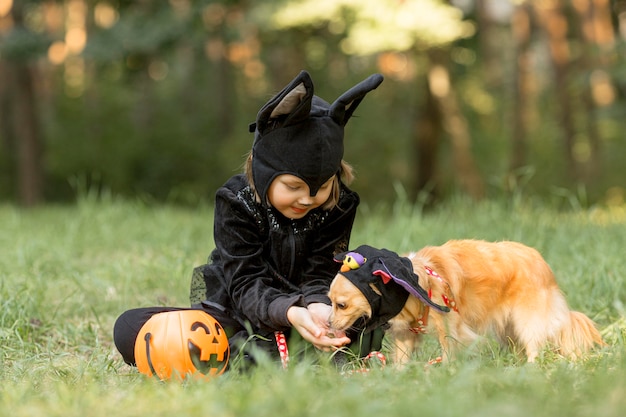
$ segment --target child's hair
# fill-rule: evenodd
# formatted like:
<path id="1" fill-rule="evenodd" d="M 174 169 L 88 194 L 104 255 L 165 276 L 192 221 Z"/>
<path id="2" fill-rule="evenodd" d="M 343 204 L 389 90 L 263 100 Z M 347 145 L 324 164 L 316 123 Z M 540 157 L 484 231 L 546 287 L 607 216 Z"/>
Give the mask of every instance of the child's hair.
<path id="1" fill-rule="evenodd" d="M 333 208 L 338 204 L 340 196 L 340 184 L 336 176 L 333 182 L 333 184 L 331 193 L 328 200 L 320 207 L 325 210 L 329 210 Z M 343 159 L 341 161 L 339 175 L 342 182 L 347 185 L 351 184 L 355 176 L 353 167 Z M 244 165 L 244 173 L 246 176 L 253 192 L 255 193 L 257 201 L 261 202 L 261 197 L 258 193 L 255 187 L 252 172 L 252 151 L 250 151 Z"/>

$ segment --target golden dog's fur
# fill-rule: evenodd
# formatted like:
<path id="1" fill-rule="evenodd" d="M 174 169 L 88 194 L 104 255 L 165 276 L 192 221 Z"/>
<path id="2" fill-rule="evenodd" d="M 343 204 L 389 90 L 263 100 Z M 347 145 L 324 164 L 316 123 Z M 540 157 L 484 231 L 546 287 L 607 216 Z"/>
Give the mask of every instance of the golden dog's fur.
<path id="1" fill-rule="evenodd" d="M 491 330 L 502 344 L 512 343 L 524 349 L 528 362 L 534 362 L 542 348 L 550 346 L 563 356 L 576 359 L 596 345 L 605 345 L 593 322 L 583 313 L 571 311 L 555 280 L 552 270 L 536 249 L 514 242 L 500 242 L 496 243 L 474 240 L 452 240 L 441 246 L 429 246 L 409 255 L 421 286 L 431 293 L 431 299 L 442 305 L 446 299 L 453 309 L 447 314 L 429 309 L 417 298 L 410 295 L 401 312 L 389 321 L 391 327 L 388 333 L 394 341 L 394 361 L 400 364 L 407 363 L 421 336 L 413 331 L 429 319 L 436 332 L 443 351 L 443 360 L 450 359 L 457 345 L 466 346 Z M 331 328 L 345 330 L 361 317 L 371 317 L 372 311 L 366 299 L 356 286 L 339 273 L 332 282 L 329 293 L 333 308 L 330 321 Z"/>

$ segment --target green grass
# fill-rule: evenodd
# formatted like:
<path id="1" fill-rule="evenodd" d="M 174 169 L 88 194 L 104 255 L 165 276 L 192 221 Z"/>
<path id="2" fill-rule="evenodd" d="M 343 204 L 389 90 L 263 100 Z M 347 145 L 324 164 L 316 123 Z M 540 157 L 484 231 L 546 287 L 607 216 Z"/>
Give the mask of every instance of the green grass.
<path id="1" fill-rule="evenodd" d="M 436 344 L 430 340 L 408 368 L 398 372 L 390 367 L 364 374 L 344 375 L 325 362 L 295 361 L 287 372 L 272 364 L 264 363 L 248 374 L 231 372 L 207 382 L 159 383 L 124 365 L 112 344 L 111 330 L 116 317 L 127 308 L 155 305 L 186 306 L 191 269 L 203 262 L 213 246 L 211 207 L 191 209 L 152 206 L 105 197 L 104 201 L 86 197 L 73 207 L 50 206 L 29 210 L 0 205 L 0 416 L 170 416 L 174 415 L 235 416 L 420 416 L 623 416 L 626 409 L 625 290 L 626 207 L 560 211 L 538 203 L 482 202 L 453 201 L 428 214 L 402 203 L 384 210 L 363 206 L 353 233 L 352 247 L 365 243 L 404 252 L 453 238 L 513 239 L 539 249 L 551 265 L 571 307 L 594 318 L 610 346 L 575 364 L 545 353 L 535 365 L 528 365 L 519 357 L 490 343 L 449 365 L 424 368 L 424 363 L 438 352 Z"/>

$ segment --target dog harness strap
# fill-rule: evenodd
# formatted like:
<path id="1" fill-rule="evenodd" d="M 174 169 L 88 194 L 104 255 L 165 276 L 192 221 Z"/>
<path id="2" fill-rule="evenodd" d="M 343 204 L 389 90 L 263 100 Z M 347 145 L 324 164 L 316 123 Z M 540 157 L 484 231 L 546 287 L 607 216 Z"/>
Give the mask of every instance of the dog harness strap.
<path id="1" fill-rule="evenodd" d="M 373 358 L 377 359 L 380 363 L 382 369 L 386 366 L 386 358 L 384 354 L 379 351 L 371 351 L 364 359 L 364 361 L 368 361 Z"/>
<path id="2" fill-rule="evenodd" d="M 282 365 L 283 369 L 287 369 L 289 361 L 289 356 L 287 344 L 286 339 L 283 332 L 279 331 L 274 332 L 274 333 Z"/>
<path id="3" fill-rule="evenodd" d="M 443 362 L 443 358 L 440 356 L 437 357 L 428 361 L 426 365 L 424 367 L 426 368 L 435 364 L 441 363 Z"/>
<path id="4" fill-rule="evenodd" d="M 373 366 L 377 365 L 380 369 L 384 369 L 386 365 L 387 361 L 385 355 L 379 351 L 372 351 L 366 356 L 362 360 L 358 368 L 342 372 L 342 375 L 350 375 L 370 372 Z"/>
<path id="5" fill-rule="evenodd" d="M 416 334 L 426 334 L 427 332 L 428 320 L 429 310 L 429 306 L 426 305 L 422 303 L 423 308 L 421 317 L 418 317 L 417 322 L 418 326 L 416 327 L 409 328 L 409 332 L 410 331 Z"/>
<path id="6" fill-rule="evenodd" d="M 428 274 L 436 278 L 443 284 L 447 287 L 448 295 L 444 294 L 441 294 L 444 304 L 458 313 L 458 309 L 455 301 L 453 297 L 451 289 L 449 285 L 439 274 L 429 267 L 425 266 L 425 269 Z M 409 328 L 410 331 L 416 334 L 423 334 L 427 333 L 428 320 L 429 310 L 429 306 L 422 303 L 423 307 L 422 314 L 417 320 L 418 327 Z M 432 300 L 432 288 L 428 290 L 428 295 Z"/>
<path id="7" fill-rule="evenodd" d="M 447 281 L 444 280 L 439 274 L 429 267 L 425 266 L 424 268 L 429 275 L 434 277 L 438 279 L 438 280 L 447 287 L 448 296 L 444 292 L 441 296 L 443 300 L 445 305 L 449 307 L 458 313 L 458 310 L 456 302 L 454 299 L 451 288 Z M 429 293 L 430 296 L 430 290 Z"/>

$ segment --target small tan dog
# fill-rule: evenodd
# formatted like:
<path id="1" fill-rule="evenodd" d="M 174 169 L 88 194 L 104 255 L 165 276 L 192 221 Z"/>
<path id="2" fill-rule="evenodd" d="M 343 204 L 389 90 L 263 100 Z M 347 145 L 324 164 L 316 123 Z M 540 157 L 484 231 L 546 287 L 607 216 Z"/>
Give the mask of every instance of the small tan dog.
<path id="1" fill-rule="evenodd" d="M 441 246 L 428 246 L 407 257 L 401 257 L 390 251 L 377 249 L 364 245 L 351 252 L 338 255 L 335 260 L 344 264 L 331 284 L 329 294 L 333 308 L 330 320 L 331 329 L 346 330 L 361 318 L 365 319 L 367 329 L 372 329 L 388 322 L 391 326 L 388 332 L 395 344 L 394 362 L 401 365 L 408 361 L 422 334 L 427 332 L 429 318 L 436 332 L 444 354 L 443 360 L 450 359 L 458 345 L 465 346 L 472 344 L 478 337 L 492 332 L 503 345 L 511 343 L 524 349 L 528 362 L 534 362 L 543 347 L 550 346 L 559 354 L 571 359 L 577 358 L 597 345 L 605 345 L 593 322 L 583 313 L 570 310 L 549 266 L 537 250 L 516 242 L 502 242 L 494 243 L 476 240 L 452 240 Z"/>

